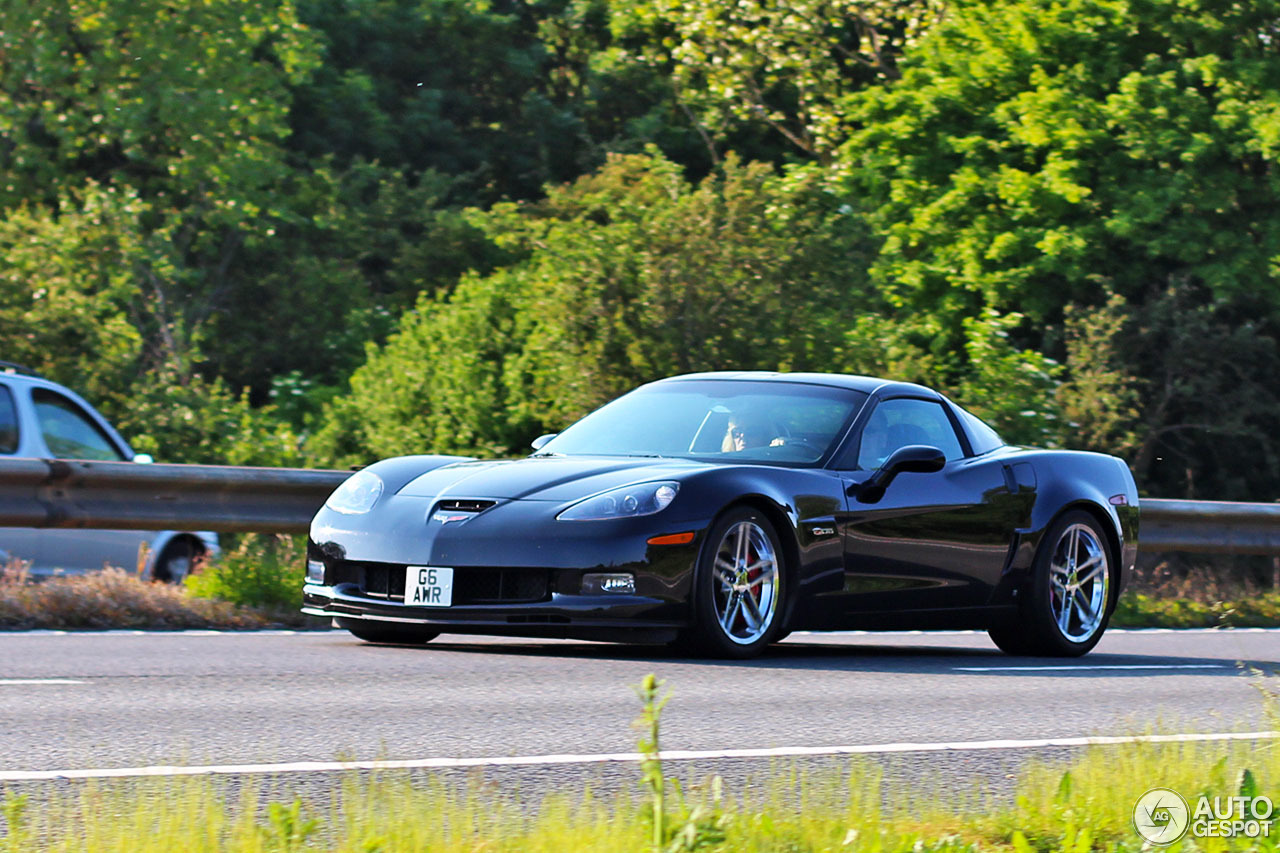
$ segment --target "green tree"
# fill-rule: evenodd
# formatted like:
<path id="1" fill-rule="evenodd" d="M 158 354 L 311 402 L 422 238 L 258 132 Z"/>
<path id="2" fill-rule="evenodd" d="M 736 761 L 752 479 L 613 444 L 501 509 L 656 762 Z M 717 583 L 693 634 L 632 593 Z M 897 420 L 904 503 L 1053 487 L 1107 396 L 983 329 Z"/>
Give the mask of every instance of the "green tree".
<path id="1" fill-rule="evenodd" d="M 991 310 L 965 320 L 963 343 L 956 348 L 940 333 L 937 317 L 918 312 L 909 314 L 872 303 L 848 327 L 842 358 L 831 366 L 833 370 L 914 382 L 938 389 L 995 427 L 1008 443 L 1044 446 L 1073 446 L 1073 437 L 1065 428 L 1060 399 L 1063 367 L 1038 351 L 1018 345 L 1014 333 L 1025 325 L 1025 318 L 1016 312 L 1003 315 Z"/>
<path id="2" fill-rule="evenodd" d="M 1271 499 L 1276 486 L 1276 462 L 1262 435 L 1275 416 L 1274 351 L 1280 308 L 1280 220 L 1274 216 L 1280 193 L 1275 163 L 1280 142 L 1280 2 L 1236 4 L 1222 0 L 1003 0 L 963 3 L 900 64 L 901 80 L 850 96 L 847 115 L 860 125 L 837 157 L 845 192 L 858 200 L 882 242 L 871 276 L 899 312 L 930 317 L 941 349 L 964 352 L 974 320 L 987 312 L 1024 314 L 1026 321 L 1007 330 L 1016 347 L 1054 354 L 1065 364 L 1054 402 L 1058 410 L 1057 441 L 1127 455 L 1147 493 Z"/>
<path id="3" fill-rule="evenodd" d="M 313 449 L 323 459 L 337 462 L 366 461 L 371 456 L 428 451 L 503 454 L 520 452 L 538 432 L 555 430 L 636 384 L 674 373 L 726 368 L 831 369 L 842 357 L 847 326 L 866 306 L 856 258 L 868 248 L 858 220 L 842 208 L 814 173 L 799 171 L 779 177 L 767 165 L 726 161 L 722 170 L 696 185 L 685 181 L 677 165 L 657 157 L 612 157 L 600 172 L 565 187 L 550 189 L 544 202 L 501 206 L 476 218 L 501 247 L 521 259 L 487 276 L 468 276 L 448 299 L 427 299 L 405 317 L 384 349 L 370 349 L 368 363 L 352 376 L 351 393 L 335 401 Z"/>
<path id="4" fill-rule="evenodd" d="M 884 244 L 874 275 L 896 302 L 910 308 L 950 314 L 952 334 L 985 306 L 1023 311 L 1037 323 L 1059 323 L 1067 303 L 1100 305 L 1111 292 L 1137 304 L 1176 277 L 1205 283 L 1217 297 L 1266 292 L 1272 305 L 1280 304 L 1275 258 L 1280 255 L 1280 221 L 1274 216 L 1280 185 L 1273 163 L 1280 143 L 1280 5 L 1272 0 L 1243 4 L 1219 0 L 1003 0 L 960 5 L 902 64 L 902 80 L 860 93 L 849 112 L 863 127 L 840 151 L 849 193 L 866 200 Z"/>
<path id="5" fill-rule="evenodd" d="M 144 344 L 129 315 L 134 293 L 134 265 L 139 253 L 137 220 L 142 207 L 134 193 L 88 184 L 77 192 L 66 192 L 59 198 L 60 215 L 41 205 L 19 205 L 0 220 L 0 332 L 4 359 L 24 364 L 108 404 L 119 401 L 130 383 Z"/>
<path id="6" fill-rule="evenodd" d="M 1130 454 L 1135 475 L 1147 494 L 1222 500 L 1274 500 L 1280 478 L 1280 458 L 1275 445 L 1275 425 L 1280 419 L 1280 354 L 1276 345 L 1280 332 L 1270 312 L 1271 293 L 1260 293 L 1252 299 L 1214 300 L 1206 286 L 1175 281 L 1161 294 L 1130 314 L 1121 339 L 1122 357 L 1135 377 L 1140 399 L 1135 431 L 1138 439 Z"/>
<path id="7" fill-rule="evenodd" d="M 132 250 L 124 266 L 135 279 L 131 316 L 146 345 L 144 353 L 153 364 L 170 364 L 187 374 L 198 355 L 204 320 L 224 307 L 222 299 L 230 287 L 226 275 L 250 235 L 270 232 L 272 219 L 284 214 L 277 207 L 279 183 L 287 173 L 280 144 L 287 133 L 287 84 L 306 75 L 315 53 L 288 0 L 252 5 L 226 0 L 176 6 L 154 0 L 125 4 L 96 0 L 4 5 L 0 15 L 0 216 L 23 206 L 48 209 L 48 217 L 57 221 L 68 198 L 84 193 L 88 183 L 130 199 L 131 217 L 112 221 L 124 229 L 115 239 Z"/>
<path id="8" fill-rule="evenodd" d="M 244 284 L 235 274 L 248 255 L 271 240 L 280 224 L 299 220 L 286 185 L 292 173 L 282 146 L 288 131 L 288 85 L 300 82 L 316 61 L 313 46 L 287 0 L 255 4 L 226 0 L 176 6 L 151 0 L 125 4 L 95 0 L 0 5 L 0 239 L 6 262 L 0 270 L 0 325 L 8 357 L 25 362 L 85 393 L 143 449 L 175 461 L 277 462 L 297 456 L 296 439 L 217 379 L 201 379 L 211 332 L 239 301 Z M 258 300 L 257 308 L 278 308 L 280 301 Z M 286 325 L 287 312 L 277 312 L 275 329 Z"/>
<path id="9" fill-rule="evenodd" d="M 135 451 L 148 453 L 161 462 L 271 466 L 298 466 L 303 464 L 302 437 L 273 412 L 273 407 L 251 407 L 247 391 L 234 395 L 220 379 L 205 380 L 200 377 L 187 377 L 168 371 L 147 374 L 131 387 L 127 403 L 112 413 L 115 427 L 129 440 Z"/>
<path id="10" fill-rule="evenodd" d="M 205 373 L 224 378 L 233 388 L 250 387 L 255 404 L 266 402 L 275 384 L 296 375 L 323 394 L 346 379 L 362 360 L 365 343 L 384 341 L 401 313 L 414 305 L 420 293 L 448 292 L 465 269 L 489 269 L 495 256 L 484 235 L 444 201 L 452 181 L 433 172 L 413 178 L 399 171 L 360 162 L 338 175 L 325 168 L 296 173 L 279 187 L 290 214 L 273 222 L 265 235 L 246 233 L 236 254 L 219 273 L 225 287 L 203 323 L 200 354 Z"/>
<path id="11" fill-rule="evenodd" d="M 478 3 L 467 0 L 376 0 L 355 4 L 339 0 L 310 0 L 301 6 L 301 18 L 323 38 L 326 60 L 311 79 L 296 88 L 292 121 L 296 151 L 308 160 L 332 156 L 339 169 L 358 160 L 374 161 L 415 174 L 429 169 L 467 180 L 468 201 L 488 201 L 506 194 L 522 197 L 535 194 L 544 182 L 569 179 L 580 171 L 576 161 L 579 131 L 574 113 L 550 100 L 544 76 L 545 53 L 538 39 L 534 8 L 513 2 Z"/>
<path id="12" fill-rule="evenodd" d="M 0 150 L 0 205 L 34 201 L 54 203 L 58 192 L 77 187 L 85 178 L 131 185 L 159 210 L 195 204 L 212 223 L 240 225 L 271 209 L 269 187 L 281 169 L 278 144 L 287 132 L 286 83 L 299 80 L 314 64 L 314 53 L 289 0 L 250 4 L 229 0 L 177 5 L 156 0 L 122 3 L 105 0 L 53 0 L 39 3 L 8 3 L 0 7 L 0 125 L 5 144 Z"/>
<path id="13" fill-rule="evenodd" d="M 1120 297 L 1113 295 L 1104 305 L 1092 308 L 1075 305 L 1066 307 L 1065 324 L 1066 371 L 1069 378 L 1057 389 L 1057 399 L 1062 411 L 1064 437 L 1073 448 L 1121 454 L 1127 457 L 1133 456 L 1139 444 L 1139 422 L 1142 384 L 1126 360 L 1138 347 L 1126 345 L 1125 337 L 1130 316 L 1128 307 Z"/>
<path id="14" fill-rule="evenodd" d="M 743 127 L 762 125 L 786 139 L 792 152 L 827 160 L 847 136 L 847 96 L 873 82 L 896 79 L 898 58 L 944 13 L 942 0 L 795 0 L 785 3 L 757 0 L 728 3 L 718 0 L 626 0 L 616 5 L 612 27 L 636 57 L 664 70 L 677 94 L 708 133 L 721 140 Z"/>

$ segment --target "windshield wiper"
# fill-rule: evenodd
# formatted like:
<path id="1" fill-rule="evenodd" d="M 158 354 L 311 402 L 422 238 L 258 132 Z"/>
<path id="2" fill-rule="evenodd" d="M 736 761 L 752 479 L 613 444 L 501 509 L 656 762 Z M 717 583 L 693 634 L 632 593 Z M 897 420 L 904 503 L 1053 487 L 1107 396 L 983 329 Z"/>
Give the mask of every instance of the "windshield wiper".
<path id="1" fill-rule="evenodd" d="M 653 453 L 628 453 L 623 455 L 628 457 L 647 458 L 667 458 L 661 454 Z"/>

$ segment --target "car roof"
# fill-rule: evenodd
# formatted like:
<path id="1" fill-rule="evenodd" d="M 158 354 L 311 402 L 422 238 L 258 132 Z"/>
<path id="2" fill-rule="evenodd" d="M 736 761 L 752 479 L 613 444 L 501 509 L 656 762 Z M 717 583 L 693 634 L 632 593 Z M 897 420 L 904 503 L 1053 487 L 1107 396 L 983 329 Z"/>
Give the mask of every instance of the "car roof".
<path id="1" fill-rule="evenodd" d="M 653 385 L 665 383 L 695 380 L 746 381 L 758 381 L 816 385 L 860 391 L 869 394 L 876 392 L 900 394 L 920 394 L 934 399 L 939 396 L 937 392 L 921 385 L 853 374 L 839 374 L 808 372 L 746 371 L 717 371 L 682 375 L 655 381 Z"/>
<path id="2" fill-rule="evenodd" d="M 87 400 L 70 388 L 60 383 L 48 379 L 29 369 L 11 362 L 0 362 L 0 381 L 13 388 L 42 389 L 55 392 L 72 401 L 78 406 L 101 428 L 105 430 L 110 440 L 127 459 L 135 454 L 132 447 L 108 420 Z"/>
<path id="3" fill-rule="evenodd" d="M 66 386 L 48 379 L 32 371 L 28 372 L 25 368 L 15 365 L 10 366 L 8 362 L 0 362 L 0 376 L 8 383 L 14 385 L 23 385 L 54 390 L 76 398 L 83 402 L 75 392 Z"/>

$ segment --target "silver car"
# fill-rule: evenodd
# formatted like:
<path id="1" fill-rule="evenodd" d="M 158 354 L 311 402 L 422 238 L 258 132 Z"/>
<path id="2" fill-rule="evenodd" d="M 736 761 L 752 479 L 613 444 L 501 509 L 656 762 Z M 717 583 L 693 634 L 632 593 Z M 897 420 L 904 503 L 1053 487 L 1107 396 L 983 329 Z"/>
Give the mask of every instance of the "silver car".
<path id="1" fill-rule="evenodd" d="M 16 364 L 0 361 L 0 457 L 53 458 L 151 463 L 150 456 L 134 453 L 126 441 L 96 410 L 75 393 Z M 109 565 L 132 570 L 138 565 L 143 545 L 147 546 L 143 570 L 147 577 L 172 582 L 182 581 L 196 560 L 219 553 L 218 535 L 208 532 L 25 528 L 0 528 L 0 568 L 17 559 L 27 564 L 33 577 L 94 571 Z"/>

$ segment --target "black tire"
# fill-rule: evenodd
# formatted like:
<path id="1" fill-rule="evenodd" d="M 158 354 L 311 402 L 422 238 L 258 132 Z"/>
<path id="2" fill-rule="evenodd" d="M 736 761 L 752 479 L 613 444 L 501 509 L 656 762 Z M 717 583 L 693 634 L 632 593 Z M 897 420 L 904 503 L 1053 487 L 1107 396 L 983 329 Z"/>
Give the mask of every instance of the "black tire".
<path id="1" fill-rule="evenodd" d="M 197 561 L 204 553 L 204 547 L 188 536 L 179 536 L 170 541 L 164 548 L 153 565 L 152 576 L 154 580 L 170 583 L 180 583 L 191 573 Z"/>
<path id="2" fill-rule="evenodd" d="M 1020 618 L 1014 621 L 991 626 L 988 630 L 989 636 L 998 648 L 1005 653 L 1014 656 L 1029 656 L 1037 653 Z"/>
<path id="3" fill-rule="evenodd" d="M 1116 601 L 1116 570 L 1115 557 L 1101 526 L 1094 516 L 1080 509 L 1061 515 L 1047 530 L 1036 553 L 1028 583 L 1024 587 L 1017 620 L 990 627 L 989 634 L 999 648 L 1009 654 L 1054 657 L 1079 657 L 1092 650 L 1104 634 Z"/>
<path id="4" fill-rule="evenodd" d="M 336 622 L 339 627 L 348 631 L 357 638 L 369 643 L 382 644 L 413 645 L 424 644 L 437 637 L 440 632 L 422 627 L 406 624 L 342 618 L 336 618 Z"/>
<path id="5" fill-rule="evenodd" d="M 784 552 L 772 523 L 760 512 L 748 507 L 735 507 L 725 512 L 709 529 L 695 571 L 693 598 L 693 624 L 685 634 L 683 646 L 705 655 L 719 658 L 744 659 L 757 656 L 782 633 L 787 581 Z M 733 582 L 729 583 L 726 562 L 734 562 Z M 734 554 L 731 561 L 725 554 Z"/>

